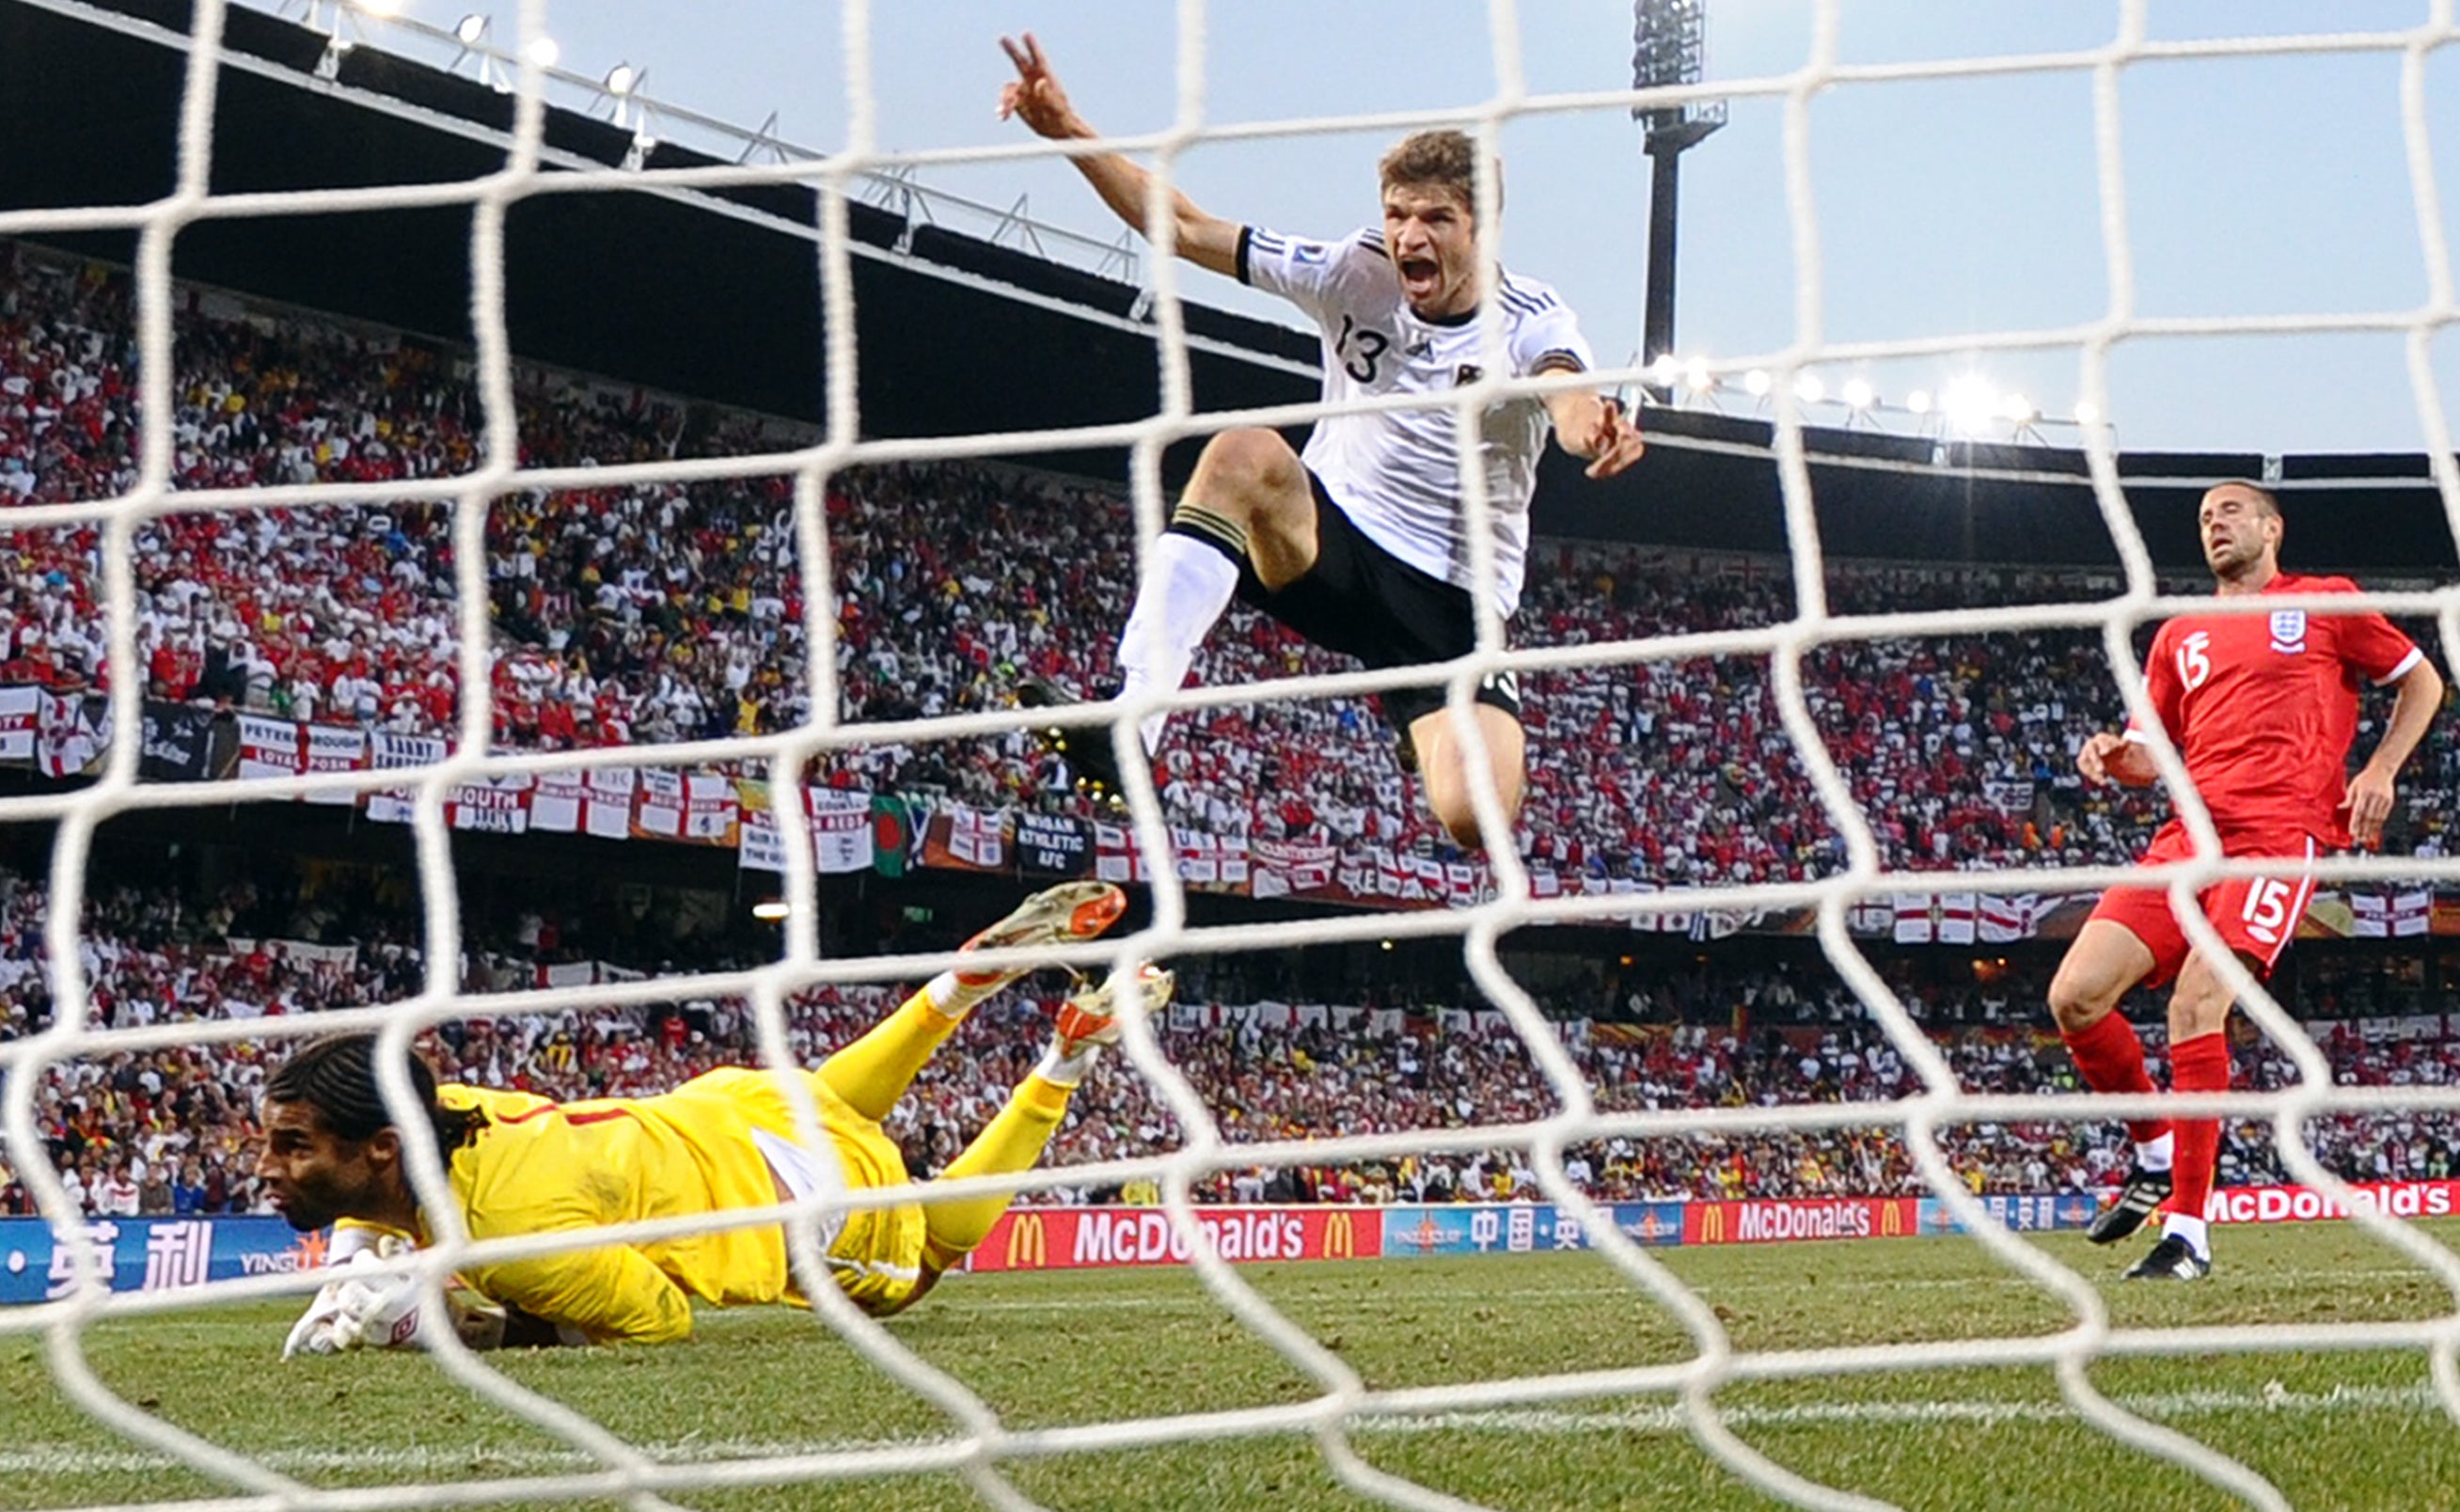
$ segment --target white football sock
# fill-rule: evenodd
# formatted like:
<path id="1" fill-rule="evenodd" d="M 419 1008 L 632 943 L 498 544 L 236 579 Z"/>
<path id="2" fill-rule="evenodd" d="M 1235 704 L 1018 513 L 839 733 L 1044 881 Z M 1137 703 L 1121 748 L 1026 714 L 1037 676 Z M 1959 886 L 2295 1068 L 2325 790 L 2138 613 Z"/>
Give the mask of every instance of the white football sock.
<path id="1" fill-rule="evenodd" d="M 2206 1219 L 2180 1214 L 2170 1214 L 2165 1220 L 2163 1237 L 2180 1237 L 2186 1241 L 2198 1258 L 2209 1259 L 2208 1223 Z"/>
<path id="2" fill-rule="evenodd" d="M 1000 990 L 999 986 L 974 987 L 962 983 L 954 971 L 944 971 L 927 983 L 922 991 L 934 1011 L 945 1017 L 962 1020 L 981 1002 Z"/>
<path id="3" fill-rule="evenodd" d="M 2137 1142 L 2134 1147 L 2134 1162 L 2147 1172 L 2166 1172 L 2172 1169 L 2174 1158 L 2174 1137 L 2173 1133 L 2166 1133 L 2152 1139 Z"/>
<path id="4" fill-rule="evenodd" d="M 1135 604 L 1120 640 L 1117 657 L 1123 675 L 1122 696 L 1135 696 L 1156 689 L 1173 692 L 1183 685 L 1198 647 L 1230 604 L 1241 571 L 1217 546 L 1182 534 L 1166 532 L 1156 540 L 1140 579 Z M 1140 732 L 1148 755 L 1157 748 L 1168 715 L 1158 712 L 1140 721 Z"/>
<path id="5" fill-rule="evenodd" d="M 1091 1044 L 1080 1045 L 1072 1054 L 1063 1053 L 1059 1044 L 1053 1043 L 1037 1065 L 1033 1074 L 1050 1084 L 1072 1089 L 1079 1086 L 1099 1054 L 1101 1046 Z"/>

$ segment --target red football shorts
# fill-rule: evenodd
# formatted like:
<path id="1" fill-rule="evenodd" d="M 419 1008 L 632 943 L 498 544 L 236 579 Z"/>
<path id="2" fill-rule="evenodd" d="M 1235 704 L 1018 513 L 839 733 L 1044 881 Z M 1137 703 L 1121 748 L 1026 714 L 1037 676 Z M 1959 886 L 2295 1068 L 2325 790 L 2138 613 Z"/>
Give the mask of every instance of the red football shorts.
<path id="1" fill-rule="evenodd" d="M 2223 833 L 2223 853 L 2230 858 L 2280 858 L 2283 866 L 2276 876 L 2230 878 L 2209 886 L 2197 896 L 2203 911 L 2225 943 L 2254 963 L 2255 975 L 2266 978 L 2301 923 L 2314 889 L 2313 863 L 2321 850 L 2315 840 L 2301 830 L 2267 833 Z M 2105 891 L 2090 918 L 2113 921 L 2137 936 L 2152 952 L 2156 965 L 2143 985 L 2156 988 L 2174 979 L 2192 952 L 2190 941 L 2173 910 L 2167 887 L 2120 887 Z M 2140 862 L 2148 865 L 2194 859 L 2195 846 L 2181 823 L 2174 819 L 2157 833 Z"/>

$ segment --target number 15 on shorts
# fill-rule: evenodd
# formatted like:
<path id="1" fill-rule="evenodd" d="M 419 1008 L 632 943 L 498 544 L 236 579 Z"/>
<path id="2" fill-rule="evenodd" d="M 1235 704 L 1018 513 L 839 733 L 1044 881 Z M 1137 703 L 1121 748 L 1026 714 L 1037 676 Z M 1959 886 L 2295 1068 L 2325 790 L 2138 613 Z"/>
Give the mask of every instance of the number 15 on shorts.
<path id="1" fill-rule="evenodd" d="M 2298 887 L 2297 884 L 2281 878 L 2258 878 L 2250 883 L 2241 917 L 2247 933 L 2266 945 L 2278 945 L 2281 940 L 2283 927 L 2290 923 L 2290 911 Z"/>

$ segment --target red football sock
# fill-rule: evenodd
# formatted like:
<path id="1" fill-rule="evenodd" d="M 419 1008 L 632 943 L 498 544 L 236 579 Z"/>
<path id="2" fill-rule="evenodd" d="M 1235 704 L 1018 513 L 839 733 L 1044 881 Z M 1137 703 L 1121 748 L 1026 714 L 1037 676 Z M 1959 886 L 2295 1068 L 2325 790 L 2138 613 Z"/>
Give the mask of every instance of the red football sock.
<path id="1" fill-rule="evenodd" d="M 2152 1093 L 2158 1090 L 2148 1074 L 2142 1043 L 2133 1026 L 2119 1012 L 2111 1012 L 2083 1030 L 2060 1032 L 2088 1088 L 2102 1093 Z M 2166 1118 L 2131 1120 L 2126 1124 L 2131 1138 L 2140 1144 L 2171 1132 Z"/>
<path id="2" fill-rule="evenodd" d="M 2164 1211 L 2202 1220 L 2216 1178 L 2219 1122 L 2216 1118 L 2179 1118 L 2172 1120 L 2177 1136 L 2174 1165 L 2174 1188 Z M 2171 1050 L 2171 1080 L 2174 1093 L 2225 1092 L 2231 1085 L 2232 1064 L 2225 1034 L 2216 1032 L 2174 1044 Z"/>

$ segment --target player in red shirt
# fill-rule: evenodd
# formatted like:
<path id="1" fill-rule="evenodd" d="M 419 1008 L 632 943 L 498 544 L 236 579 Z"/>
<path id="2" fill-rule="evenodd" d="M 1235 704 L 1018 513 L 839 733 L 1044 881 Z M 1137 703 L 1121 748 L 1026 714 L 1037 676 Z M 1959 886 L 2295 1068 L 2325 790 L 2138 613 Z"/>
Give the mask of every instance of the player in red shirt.
<path id="1" fill-rule="evenodd" d="M 2441 705 L 2444 680 L 2416 646 L 2379 613 L 2190 613 L 2163 624 L 2147 657 L 2148 698 L 2209 810 L 2227 857 L 2282 858 L 2280 875 L 2220 881 L 2198 898 L 2214 927 L 2256 977 L 2266 978 L 2302 919 L 2312 889 L 2312 860 L 2325 849 L 2380 845 L 2396 777 Z M 2214 965 L 2194 952 L 2163 887 L 2114 887 L 2106 893 L 2065 957 L 2050 988 L 2050 1008 L 2085 1082 L 2099 1093 L 2153 1092 L 2140 1041 L 2117 1005 L 2135 985 L 2175 982 L 2169 1010 L 2172 1089 L 2181 1092 L 2227 1091 L 2232 1071 L 2225 1032 L 2233 996 Z M 2132 1234 L 2157 1206 L 2167 1209 L 2162 1239 L 2126 1276 L 2137 1279 L 2197 1279 L 2210 1271 L 2205 1210 L 2215 1177 L 2219 1126 L 2216 1119 L 2130 1120 L 2135 1159 L 2114 1203 L 2095 1219 L 2088 1237 L 2105 1245 Z M 2232 480 L 2210 488 L 2199 504 L 2200 538 L 2220 596 L 2356 592 L 2348 579 L 2284 574 L 2277 562 L 2284 526 L 2276 497 L 2255 484 Z M 2148 786 L 2158 777 L 2144 736 L 2131 723 L 2126 734 L 2095 733 L 2078 752 L 2078 768 L 2088 781 Z M 2399 687 L 2389 724 L 2365 766 L 2352 777 L 2345 765 L 2357 727 L 2359 679 Z M 2191 860 L 2195 845 L 2175 818 L 2157 833 L 2142 859 L 2146 864 Z"/>

